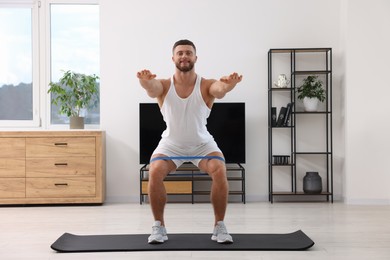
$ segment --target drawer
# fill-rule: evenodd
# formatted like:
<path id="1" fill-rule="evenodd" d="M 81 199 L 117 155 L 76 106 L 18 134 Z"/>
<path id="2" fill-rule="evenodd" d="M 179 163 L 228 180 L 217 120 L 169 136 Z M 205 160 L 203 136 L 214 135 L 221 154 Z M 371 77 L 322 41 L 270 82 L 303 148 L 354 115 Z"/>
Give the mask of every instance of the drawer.
<path id="1" fill-rule="evenodd" d="M 25 177 L 25 158 L 1 158 L 0 156 L 0 178 L 5 177 Z"/>
<path id="2" fill-rule="evenodd" d="M 51 138 L 26 138 L 26 157 L 47 157 L 86 156 L 95 156 L 95 137 L 55 137 Z"/>
<path id="3" fill-rule="evenodd" d="M 94 177 L 79 177 L 75 178 L 26 178 L 26 198 L 60 198 L 83 197 L 88 197 L 95 196 L 96 192 L 96 186 Z"/>
<path id="4" fill-rule="evenodd" d="M 57 157 L 53 158 L 26 158 L 26 177 L 62 177 L 91 176 L 95 176 L 96 172 L 96 166 L 95 157 Z"/>
<path id="5" fill-rule="evenodd" d="M 192 192 L 192 182 L 190 181 L 164 181 L 164 184 L 167 194 L 191 194 Z M 148 194 L 148 181 L 142 181 L 142 194 Z"/>
<path id="6" fill-rule="evenodd" d="M 0 158 L 10 158 L 21 157 L 25 157 L 25 138 L 0 138 Z"/>
<path id="7" fill-rule="evenodd" d="M 0 198 L 25 198 L 25 178 L 0 178 Z"/>

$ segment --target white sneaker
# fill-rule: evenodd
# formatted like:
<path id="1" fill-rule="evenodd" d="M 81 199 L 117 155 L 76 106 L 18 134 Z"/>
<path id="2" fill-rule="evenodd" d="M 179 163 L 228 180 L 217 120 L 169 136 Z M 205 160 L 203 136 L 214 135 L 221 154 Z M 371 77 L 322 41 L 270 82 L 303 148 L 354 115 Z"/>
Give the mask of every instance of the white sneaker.
<path id="1" fill-rule="evenodd" d="M 211 240 L 216 241 L 219 243 L 233 243 L 233 240 L 231 235 L 229 234 L 223 221 L 218 221 L 216 226 L 214 228 L 213 234 L 211 238 Z"/>
<path id="2" fill-rule="evenodd" d="M 151 235 L 148 238 L 148 242 L 149 244 L 153 244 L 164 243 L 168 238 L 166 230 L 167 229 L 163 226 L 161 226 L 161 222 L 159 221 L 155 221 L 153 226 Z"/>

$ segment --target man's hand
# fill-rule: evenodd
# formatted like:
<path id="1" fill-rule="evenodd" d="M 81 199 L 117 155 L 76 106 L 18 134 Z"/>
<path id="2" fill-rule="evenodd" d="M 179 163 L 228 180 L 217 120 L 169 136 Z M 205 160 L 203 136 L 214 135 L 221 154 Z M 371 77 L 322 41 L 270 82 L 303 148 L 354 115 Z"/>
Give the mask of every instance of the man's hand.
<path id="1" fill-rule="evenodd" d="M 243 76 L 241 75 L 237 75 L 239 74 L 235 72 L 227 76 L 221 77 L 219 81 L 213 81 L 215 82 L 211 84 L 209 91 L 210 95 L 218 99 L 222 98 L 235 87 L 237 83 L 241 81 Z"/>
<path id="2" fill-rule="evenodd" d="M 151 80 L 155 78 L 156 78 L 156 74 L 152 74 L 149 70 L 142 70 L 137 73 L 137 77 L 141 80 Z"/>
<path id="3" fill-rule="evenodd" d="M 220 81 L 229 85 L 233 85 L 234 86 L 242 80 L 242 75 L 237 75 L 239 74 L 235 72 L 229 75 L 230 76 L 225 76 L 220 79 Z"/>
<path id="4" fill-rule="evenodd" d="M 163 93 L 163 86 L 161 82 L 161 80 L 156 80 L 156 74 L 152 74 L 149 70 L 142 70 L 137 73 L 137 76 L 139 80 L 141 85 L 147 92 L 150 97 L 155 98 L 160 97 Z"/>

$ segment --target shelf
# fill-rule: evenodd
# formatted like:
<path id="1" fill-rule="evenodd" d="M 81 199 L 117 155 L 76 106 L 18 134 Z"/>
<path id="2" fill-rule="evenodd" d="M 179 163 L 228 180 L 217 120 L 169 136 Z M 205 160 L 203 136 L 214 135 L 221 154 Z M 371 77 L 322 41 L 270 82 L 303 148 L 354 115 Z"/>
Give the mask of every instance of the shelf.
<path id="1" fill-rule="evenodd" d="M 315 111 L 311 112 L 307 111 L 295 111 L 291 113 L 298 114 L 331 114 L 331 111 Z"/>
<path id="2" fill-rule="evenodd" d="M 295 152 L 296 155 L 329 155 L 333 153 L 330 152 Z"/>
<path id="3" fill-rule="evenodd" d="M 294 75 L 303 75 L 320 74 L 329 74 L 332 72 L 329 70 L 314 70 L 312 71 L 295 71 L 291 74 Z"/>
<path id="4" fill-rule="evenodd" d="M 273 204 L 273 196 L 327 196 L 327 201 L 333 202 L 333 146 L 332 123 L 332 48 L 277 48 L 268 50 L 268 157 L 268 173 L 269 201 Z M 317 75 L 321 77 L 326 98 L 323 104 L 318 111 L 309 112 L 297 104 L 301 102 L 298 98 L 297 90 L 302 79 L 311 75 Z M 307 194 L 303 192 L 303 181 L 300 175 L 301 170 L 308 170 L 317 166 L 324 167 L 323 176 L 323 182 L 327 184 L 323 186 L 324 192 L 317 194 Z M 294 104 L 289 115 L 287 126 L 275 126 L 275 107 L 280 115 L 281 107 L 286 107 L 289 103 Z M 278 79 L 277 73 L 284 73 L 290 77 L 290 85 L 286 88 L 278 88 L 272 83 Z M 287 151 L 291 157 L 288 164 L 275 164 L 282 161 L 271 159 L 276 157 L 275 150 Z M 310 119 L 315 119 L 315 124 L 318 124 L 316 135 L 308 135 L 308 127 L 314 122 Z M 274 187 L 283 191 L 275 192 Z M 306 159 L 315 159 L 308 163 Z M 304 197 L 312 202 L 312 198 Z M 276 129 L 288 129 L 286 130 L 274 130 Z M 280 117 L 276 116 L 277 122 Z M 312 138 L 316 138 L 314 143 Z M 285 173 L 280 176 L 280 172 Z M 323 200 L 317 197 L 318 200 Z"/>
<path id="5" fill-rule="evenodd" d="M 192 176 L 192 174 L 189 174 L 185 176 L 176 176 L 168 175 L 165 179 L 164 181 L 173 181 L 171 182 L 180 181 L 193 181 L 191 180 L 198 181 L 210 181 L 212 180 L 211 177 L 206 176 L 202 177 L 196 176 L 197 175 Z M 227 180 L 230 181 L 242 181 L 245 179 L 242 177 L 227 177 Z M 150 180 L 146 177 L 142 178 L 142 181 L 146 181 Z"/>
<path id="6" fill-rule="evenodd" d="M 267 90 L 272 91 L 292 91 L 295 89 L 291 88 L 270 88 Z"/>
<path id="7" fill-rule="evenodd" d="M 310 194 L 302 192 L 273 192 L 272 195 L 285 196 L 293 196 L 297 195 L 304 196 L 325 196 L 332 195 L 332 193 L 330 192 L 322 192 L 318 194 Z"/>
<path id="8" fill-rule="evenodd" d="M 283 166 L 281 167 L 285 166 L 284 167 L 288 166 L 292 167 L 290 166 L 295 166 L 295 164 L 269 164 L 274 167 L 275 166 Z"/>
<path id="9" fill-rule="evenodd" d="M 288 129 L 294 127 L 292 126 L 270 126 L 269 128 L 285 129 Z"/>
<path id="10" fill-rule="evenodd" d="M 178 168 L 177 168 L 175 173 L 168 175 L 169 176 L 187 176 L 193 174 L 194 176 L 197 175 L 206 175 L 207 177 L 207 173 L 201 172 L 200 172 L 198 167 L 197 167 L 191 163 L 184 163 Z M 226 163 L 226 170 L 229 171 L 239 171 L 244 170 L 244 167 L 239 163 Z M 147 171 L 149 171 L 150 164 L 145 164 L 147 165 L 142 166 L 140 170 Z M 190 172 L 190 173 L 177 173 L 179 172 Z M 195 172 L 193 173 L 192 174 L 191 172 Z"/>
<path id="11" fill-rule="evenodd" d="M 212 178 L 206 173 L 200 171 L 200 169 L 191 163 L 185 163 L 178 168 L 175 172 L 168 175 L 164 180 L 166 187 L 168 194 L 173 196 L 176 195 L 191 195 L 191 202 L 195 203 L 194 195 L 209 195 L 211 191 L 207 190 L 201 191 L 194 189 L 195 183 L 207 183 L 204 185 L 199 186 L 201 187 L 196 186 L 197 188 L 204 189 L 208 186 L 207 182 L 212 182 Z M 227 180 L 230 182 L 241 182 L 241 191 L 230 191 L 229 195 L 241 195 L 241 200 L 244 204 L 246 203 L 245 194 L 245 168 L 240 163 L 234 164 L 226 164 Z M 144 202 L 147 195 L 147 188 L 149 165 L 144 165 L 140 170 L 140 205 Z M 169 188 L 171 192 L 168 192 Z"/>
<path id="12" fill-rule="evenodd" d="M 295 49 L 287 48 L 281 48 L 279 49 L 270 49 L 270 53 L 290 53 L 294 52 L 297 53 L 314 52 L 327 52 L 331 50 L 331 48 L 293 48 Z"/>

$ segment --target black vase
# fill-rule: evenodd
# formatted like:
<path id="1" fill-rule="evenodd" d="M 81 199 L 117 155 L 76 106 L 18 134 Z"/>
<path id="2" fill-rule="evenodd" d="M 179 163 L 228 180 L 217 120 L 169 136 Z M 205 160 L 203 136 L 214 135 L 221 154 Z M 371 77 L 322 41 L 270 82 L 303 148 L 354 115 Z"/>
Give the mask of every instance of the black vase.
<path id="1" fill-rule="evenodd" d="M 304 193 L 309 194 L 318 194 L 322 192 L 322 180 L 318 172 L 306 172 L 306 174 L 303 179 L 303 189 Z"/>

